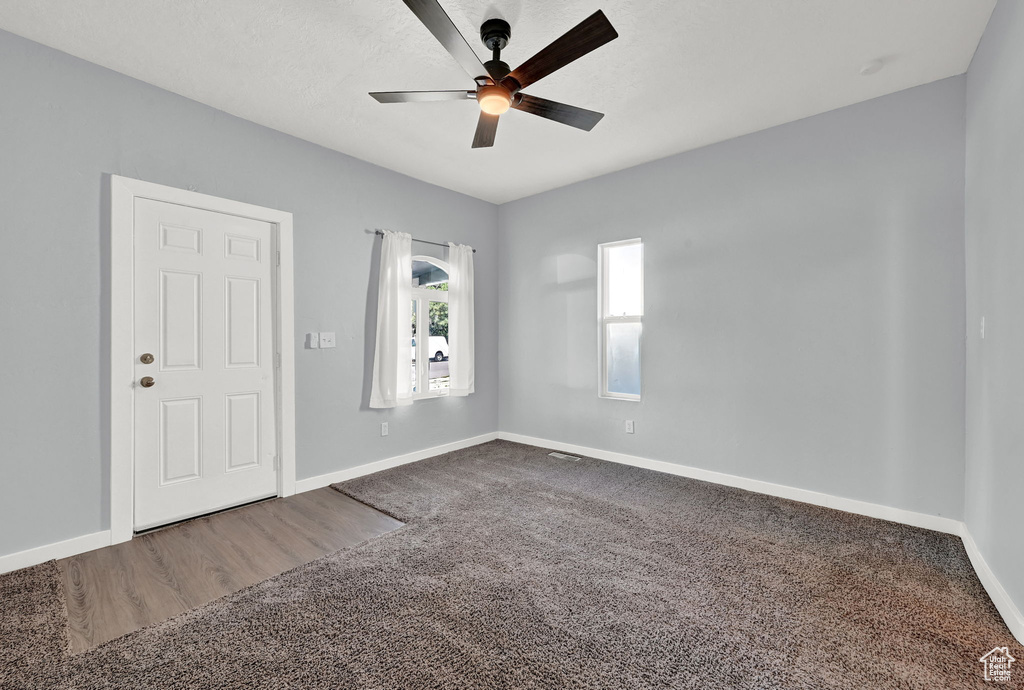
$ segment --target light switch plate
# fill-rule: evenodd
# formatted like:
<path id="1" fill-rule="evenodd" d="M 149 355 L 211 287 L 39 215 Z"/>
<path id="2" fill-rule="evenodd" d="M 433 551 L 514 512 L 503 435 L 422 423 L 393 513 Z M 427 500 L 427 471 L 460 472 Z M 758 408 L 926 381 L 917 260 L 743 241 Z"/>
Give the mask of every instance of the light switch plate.
<path id="1" fill-rule="evenodd" d="M 335 332 L 320 332 L 319 337 L 319 345 L 321 349 L 326 348 L 332 348 L 336 347 L 336 336 Z"/>
<path id="2" fill-rule="evenodd" d="M 306 349 L 317 349 L 321 346 L 319 344 L 320 340 L 319 333 L 306 333 Z"/>

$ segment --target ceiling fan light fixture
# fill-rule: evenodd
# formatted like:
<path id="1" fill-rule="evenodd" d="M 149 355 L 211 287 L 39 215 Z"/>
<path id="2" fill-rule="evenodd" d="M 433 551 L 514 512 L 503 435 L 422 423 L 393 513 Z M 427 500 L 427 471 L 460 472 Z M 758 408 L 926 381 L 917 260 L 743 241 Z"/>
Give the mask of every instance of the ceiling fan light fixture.
<path id="1" fill-rule="evenodd" d="M 505 88 L 495 85 L 489 85 L 480 88 L 477 94 L 477 99 L 482 112 L 492 115 L 500 115 L 508 111 L 511 106 L 511 95 Z"/>

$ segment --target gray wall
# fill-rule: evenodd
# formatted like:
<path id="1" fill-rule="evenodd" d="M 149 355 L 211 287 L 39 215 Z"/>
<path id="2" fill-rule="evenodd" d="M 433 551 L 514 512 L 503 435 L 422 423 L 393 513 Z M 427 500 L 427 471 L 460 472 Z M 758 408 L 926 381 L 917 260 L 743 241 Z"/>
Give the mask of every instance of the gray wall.
<path id="1" fill-rule="evenodd" d="M 1024 233 L 1024 17 L 1024 5 L 1014 0 L 999 1 L 967 77 L 967 172 L 966 179 L 967 319 L 967 450 L 965 522 L 991 569 L 1020 609 L 1024 611 L 1024 553 L 1020 533 L 1024 512 L 1021 490 L 1024 485 Z M 986 338 L 980 338 L 980 322 L 983 315 L 986 321 Z"/>
<path id="2" fill-rule="evenodd" d="M 500 206 L 500 428 L 505 431 L 637 455 L 958 519 L 962 517 L 964 453 L 964 77 L 956 77 Z M 645 242 L 644 398 L 641 404 L 597 398 L 596 244 L 640 236 Z M 624 419 L 636 420 L 635 436 L 623 433 Z"/>
<path id="3" fill-rule="evenodd" d="M 298 478 L 305 478 L 496 430 L 497 426 L 496 207 L 350 158 L 256 125 L 0 31 L 0 299 L 0 466 L 0 556 L 108 528 L 107 384 L 107 264 L 105 174 L 113 173 L 294 212 Z M 418 237 L 465 242 L 477 247 L 477 393 L 469 398 L 426 401 L 395 412 L 367 410 L 371 342 L 375 316 L 377 240 L 365 231 L 377 227 L 406 230 Z M 336 350 L 302 350 L 302 333 L 315 330 L 337 331 Z M 379 437 L 379 421 L 390 420 L 390 437 Z"/>

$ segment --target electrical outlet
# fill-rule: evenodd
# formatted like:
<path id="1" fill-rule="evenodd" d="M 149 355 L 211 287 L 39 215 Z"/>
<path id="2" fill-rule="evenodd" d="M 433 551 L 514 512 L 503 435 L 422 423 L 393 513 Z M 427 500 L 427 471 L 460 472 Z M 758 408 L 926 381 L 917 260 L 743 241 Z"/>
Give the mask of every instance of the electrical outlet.
<path id="1" fill-rule="evenodd" d="M 629 434 L 635 433 L 634 420 L 625 420 L 625 432 Z"/>
<path id="2" fill-rule="evenodd" d="M 335 332 L 319 332 L 319 346 L 321 349 L 328 348 L 336 348 L 336 339 Z"/>
<path id="3" fill-rule="evenodd" d="M 318 349 L 320 346 L 320 340 L 319 333 L 306 333 L 306 349 Z"/>
<path id="4" fill-rule="evenodd" d="M 381 437 L 385 437 L 389 435 L 389 426 L 388 422 L 381 422 Z"/>

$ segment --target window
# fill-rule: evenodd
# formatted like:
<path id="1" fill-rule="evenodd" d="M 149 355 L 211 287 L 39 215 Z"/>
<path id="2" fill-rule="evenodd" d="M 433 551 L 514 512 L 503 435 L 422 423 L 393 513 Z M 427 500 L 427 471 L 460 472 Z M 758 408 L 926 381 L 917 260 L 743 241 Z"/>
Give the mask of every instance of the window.
<path id="1" fill-rule="evenodd" d="M 449 267 L 447 263 L 436 258 L 424 256 L 413 256 L 412 261 L 412 334 L 411 372 L 413 399 L 448 395 L 450 386 L 448 331 L 448 291 Z"/>
<path id="2" fill-rule="evenodd" d="M 448 262 L 428 256 L 413 256 L 411 234 L 382 230 L 377 306 L 374 358 L 369 404 L 370 408 L 390 408 L 412 404 L 415 400 L 445 396 L 463 397 L 475 392 L 474 280 L 473 248 L 463 244 L 448 243 Z"/>
<path id="3" fill-rule="evenodd" d="M 599 395 L 603 397 L 639 401 L 641 397 L 641 347 L 643 304 L 643 245 L 640 238 L 598 245 L 600 345 L 599 359 L 600 373 Z"/>

